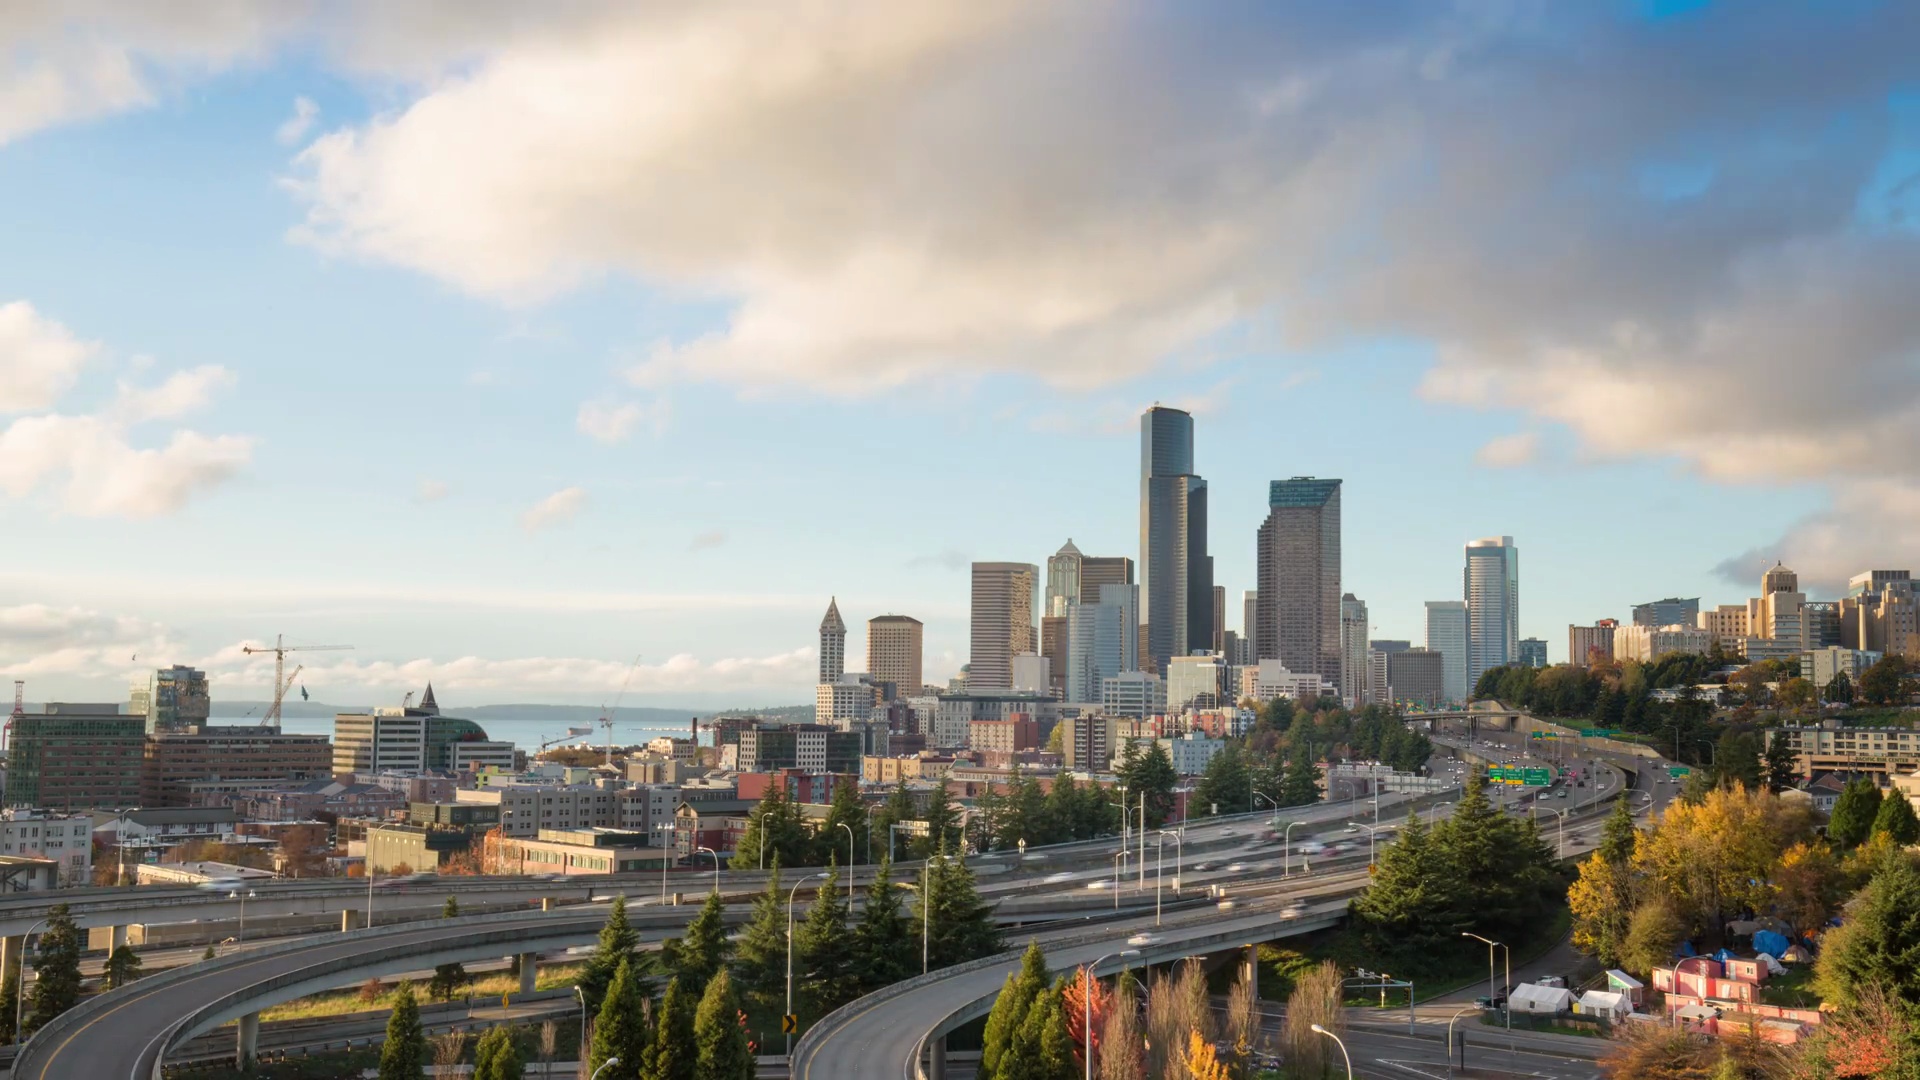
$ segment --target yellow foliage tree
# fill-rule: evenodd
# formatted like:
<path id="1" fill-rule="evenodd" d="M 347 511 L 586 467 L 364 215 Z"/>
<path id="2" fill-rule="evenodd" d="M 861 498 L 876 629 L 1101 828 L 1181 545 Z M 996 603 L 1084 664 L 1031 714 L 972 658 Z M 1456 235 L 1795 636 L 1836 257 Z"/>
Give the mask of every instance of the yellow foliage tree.
<path id="1" fill-rule="evenodd" d="M 1214 1047 L 1196 1031 L 1190 1033 L 1188 1046 L 1184 1056 L 1183 1063 L 1188 1074 L 1194 1080 L 1232 1080 L 1228 1067 L 1219 1061 Z"/>
<path id="2" fill-rule="evenodd" d="M 1582 952 L 1594 957 L 1605 967 L 1618 967 L 1635 904 L 1633 875 L 1627 867 L 1608 862 L 1602 854 L 1596 853 L 1580 864 L 1578 876 L 1568 889 L 1568 901 L 1572 917 L 1573 945 Z"/>
<path id="3" fill-rule="evenodd" d="M 1681 801 L 1670 804 L 1658 828 L 1638 843 L 1630 864 L 1663 892 L 1688 921 L 1705 931 L 1711 944 L 1719 944 L 1727 914 L 1744 909 L 1766 909 L 1774 898 L 1773 872 L 1784 851 L 1814 835 L 1811 808 L 1785 803 L 1765 792 L 1738 785 L 1711 790 L 1697 806 Z"/>

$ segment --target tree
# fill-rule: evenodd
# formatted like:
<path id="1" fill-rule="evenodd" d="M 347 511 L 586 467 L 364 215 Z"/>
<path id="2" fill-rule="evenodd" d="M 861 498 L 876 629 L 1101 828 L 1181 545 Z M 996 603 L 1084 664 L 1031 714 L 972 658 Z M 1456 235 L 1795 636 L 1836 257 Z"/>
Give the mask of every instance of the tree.
<path id="1" fill-rule="evenodd" d="M 747 827 L 736 846 L 729 865 L 734 869 L 760 869 L 776 862 L 790 867 L 809 865 L 813 844 L 798 808 L 787 796 L 784 786 L 770 783 L 764 796 L 750 813 Z"/>
<path id="2" fill-rule="evenodd" d="M 1768 742 L 1763 757 L 1766 785 L 1770 791 L 1777 794 L 1795 787 L 1799 780 L 1798 761 L 1791 742 L 1780 733 L 1776 733 Z"/>
<path id="3" fill-rule="evenodd" d="M 1824 699 L 1831 703 L 1846 705 L 1851 704 L 1854 698 L 1854 688 L 1851 680 L 1845 671 L 1838 671 L 1824 689 Z"/>
<path id="4" fill-rule="evenodd" d="M 785 912 L 780 869 L 777 864 L 769 875 L 766 886 L 754 902 L 749 923 L 735 946 L 734 972 L 737 991 L 749 1004 L 763 1010 L 778 1011 L 783 1001 L 787 942 Z"/>
<path id="5" fill-rule="evenodd" d="M 962 842 L 959 827 L 959 811 L 953 800 L 948 779 L 943 773 L 930 795 L 924 820 L 927 827 L 926 834 L 915 839 L 913 846 L 916 855 L 923 858 L 936 851 L 959 850 Z"/>
<path id="6" fill-rule="evenodd" d="M 1627 1025 L 1612 1042 L 1611 1047 L 1601 1062 L 1604 1075 L 1622 1080 L 1717 1080 L 1716 1067 L 1722 1053 L 1715 1042 L 1700 1039 L 1684 1028 L 1635 1023 Z"/>
<path id="7" fill-rule="evenodd" d="M 869 846 L 866 833 L 868 821 L 866 806 L 860 797 L 857 783 L 852 778 L 843 778 L 834 787 L 827 816 L 815 835 L 817 850 L 809 865 L 823 865 L 843 854 L 847 857 L 849 867 L 861 861 Z"/>
<path id="8" fill-rule="evenodd" d="M 1713 754 L 1715 781 L 1722 784 L 1739 783 L 1751 788 L 1759 788 L 1762 777 L 1759 738 L 1750 732 L 1736 732 L 1730 729 L 1722 733 Z"/>
<path id="9" fill-rule="evenodd" d="M 1057 982 L 1051 987 L 1044 987 L 1031 1003 L 1013 1040 L 1011 1052 L 1002 1060 L 998 1076 L 1004 1080 L 1070 1080 L 1077 1074 L 1064 1018 L 1062 983 Z"/>
<path id="10" fill-rule="evenodd" d="M 1890 706 L 1903 703 L 1907 696 L 1904 684 L 1908 671 L 1907 661 L 1902 655 L 1895 653 L 1886 656 L 1869 667 L 1860 678 L 1858 696 L 1873 705 Z"/>
<path id="11" fill-rule="evenodd" d="M 1429 832 L 1416 813 L 1411 815 L 1396 840 L 1390 842 L 1380 856 L 1370 886 L 1350 904 L 1352 913 L 1377 951 L 1423 952 L 1452 946 L 1464 927 L 1457 917 L 1461 909 L 1458 885 L 1459 879 L 1434 847 Z"/>
<path id="12" fill-rule="evenodd" d="M 1331 1042 L 1311 1029 L 1316 1024 L 1335 1033 L 1345 1030 L 1341 973 L 1333 961 L 1324 961 L 1299 979 L 1287 1005 L 1284 1029 L 1288 1060 L 1293 1076 L 1323 1076 L 1331 1062 Z"/>
<path id="13" fill-rule="evenodd" d="M 513 1028 L 506 1026 L 494 1026 L 484 1033 L 476 1046 L 473 1080 L 523 1080 L 524 1065 Z"/>
<path id="14" fill-rule="evenodd" d="M 1774 896 L 1773 911 L 1797 933 L 1813 933 L 1824 926 L 1844 895 L 1844 884 L 1831 849 L 1825 844 L 1801 842 L 1783 852 L 1773 875 Z"/>
<path id="15" fill-rule="evenodd" d="M 885 856 L 890 859 L 895 855 L 895 836 L 892 826 L 919 820 L 911 793 L 903 781 L 896 785 L 875 817 L 870 836 L 870 843 L 886 845 Z"/>
<path id="16" fill-rule="evenodd" d="M 1847 782 L 1837 799 L 1829 820 L 1828 837 L 1838 847 L 1844 850 L 1856 847 L 1868 838 L 1879 813 L 1882 796 L 1876 784 L 1871 779 L 1857 778 Z"/>
<path id="17" fill-rule="evenodd" d="M 1183 1057 L 1183 1066 L 1188 1076 L 1195 1080 L 1233 1080 L 1229 1068 L 1219 1061 L 1215 1048 L 1197 1032 L 1190 1032 L 1188 1044 Z"/>
<path id="18" fill-rule="evenodd" d="M 645 1080 L 696 1080 L 698 1053 L 696 1038 L 696 1010 L 699 1003 L 691 993 L 687 992 L 677 978 L 669 981 L 657 1013 L 657 1028 L 649 1070 L 645 1075 Z"/>
<path id="19" fill-rule="evenodd" d="M 1500 938 L 1532 927 L 1549 899 L 1556 899 L 1562 885 L 1554 852 L 1542 839 L 1533 821 L 1515 819 L 1494 808 L 1486 796 L 1484 780 L 1474 775 L 1450 816 L 1430 831 L 1440 873 L 1456 884 L 1454 909 L 1430 914 L 1431 922 Z"/>
<path id="20" fill-rule="evenodd" d="M 1885 861 L 1851 907 L 1849 921 L 1827 934 L 1815 966 L 1814 988 L 1825 1001 L 1844 1006 L 1855 1004 L 1868 987 L 1875 987 L 1907 1007 L 1920 1006 L 1920 861 L 1905 855 Z"/>
<path id="21" fill-rule="evenodd" d="M 596 946 L 577 982 L 588 1009 L 597 1009 L 618 968 L 632 955 L 639 945 L 639 935 L 630 926 L 625 896 L 622 892 L 614 897 L 607 919 L 599 934 Z M 694 927 L 689 925 L 688 937 L 693 937 Z"/>
<path id="22" fill-rule="evenodd" d="M 1801 677 L 1795 677 L 1788 680 L 1779 687 L 1776 695 L 1778 703 L 1784 708 L 1795 712 L 1804 711 L 1812 706 L 1816 699 L 1816 691 L 1811 681 Z"/>
<path id="23" fill-rule="evenodd" d="M 1103 1080 L 1145 1080 L 1140 1052 L 1140 1036 L 1138 1022 L 1138 996 L 1135 982 L 1128 973 L 1116 981 L 1107 1017 L 1097 1042 L 1097 1075 Z"/>
<path id="24" fill-rule="evenodd" d="M 1904 847 L 1920 842 L 1920 818 L 1917 818 L 1908 799 L 1897 791 L 1884 797 L 1876 813 L 1872 829 L 1873 833 L 1886 835 L 1896 845 Z"/>
<path id="25" fill-rule="evenodd" d="M 78 929 L 71 917 L 67 903 L 60 903 L 51 908 L 42 934 L 38 940 L 35 960 L 36 978 L 31 994 L 32 1008 L 28 1020 L 28 1034 L 38 1029 L 78 1003 L 81 989 L 80 958 L 82 943 Z"/>
<path id="26" fill-rule="evenodd" d="M 718 892 L 710 893 L 701 911 L 689 924 L 683 937 L 669 943 L 667 960 L 671 971 L 679 978 L 689 993 L 704 993 L 708 984 L 724 967 L 732 946 L 724 922 L 724 904 Z"/>
<path id="27" fill-rule="evenodd" d="M 1782 851 L 1813 836 L 1812 810 L 1742 787 L 1712 789 L 1697 806 L 1680 802 L 1669 806 L 1659 827 L 1642 837 L 1633 856 L 1633 868 L 1648 879 L 1676 908 L 1683 921 L 1704 930 L 1709 948 L 1723 942 L 1725 920 L 1738 912 L 1763 910 L 1771 898 L 1770 878 Z"/>
<path id="28" fill-rule="evenodd" d="M 0 1042 L 11 1043 L 15 1040 L 16 1034 L 15 1026 L 20 1007 L 19 968 L 9 965 L 0 981 Z"/>
<path id="29" fill-rule="evenodd" d="M 1008 975 L 987 1016 L 979 1072 L 980 1080 L 999 1080 L 1013 1051 L 1014 1042 L 1034 1002 L 1046 989 L 1048 971 L 1044 955 L 1035 941 L 1025 952 L 1019 970 Z"/>
<path id="30" fill-rule="evenodd" d="M 599 1069 L 616 1056 L 620 1062 L 602 1074 L 605 1080 L 638 1080 L 648 1059 L 652 1032 L 646 1014 L 643 995 L 629 958 L 623 958 L 606 990 L 594 1025 L 589 1059 L 590 1072 Z"/>
<path id="31" fill-rule="evenodd" d="M 104 969 L 104 979 L 107 989 L 115 989 L 125 986 L 140 977 L 143 964 L 140 958 L 131 947 L 123 944 L 114 948 L 107 959 Z"/>
<path id="32" fill-rule="evenodd" d="M 1580 864 L 1579 875 L 1568 889 L 1568 902 L 1572 917 L 1572 939 L 1574 946 L 1582 952 L 1597 959 L 1603 967 L 1617 967 L 1621 964 L 1632 915 L 1632 875 L 1626 864 L 1612 862 L 1597 852 Z"/>
<path id="33" fill-rule="evenodd" d="M 962 858 L 947 858 L 944 848 L 928 866 L 919 906 L 915 914 L 927 938 L 926 948 L 929 970 L 961 963 L 998 952 L 1002 946 L 1000 933 L 991 916 L 991 907 L 982 901 L 975 886 L 972 873 Z"/>
<path id="34" fill-rule="evenodd" d="M 1209 762 L 1202 778 L 1190 800 L 1194 815 L 1231 814 L 1251 811 L 1251 779 L 1245 759 L 1237 742 L 1229 741 Z"/>
<path id="35" fill-rule="evenodd" d="M 696 1014 L 694 1032 L 697 1060 L 695 1075 L 700 1080 L 754 1080 L 755 1060 L 741 1017 L 739 1004 L 726 971 L 721 970 L 707 984 Z"/>
<path id="36" fill-rule="evenodd" d="M 1654 899 L 1643 903 L 1633 911 L 1620 955 L 1620 962 L 1629 971 L 1645 976 L 1654 968 L 1669 965 L 1679 944 L 1686 936 L 1686 924 L 1678 912 L 1665 899 Z"/>
<path id="37" fill-rule="evenodd" d="M 848 924 L 849 913 L 846 898 L 839 888 L 840 874 L 836 863 L 830 860 L 828 874 L 795 937 L 796 967 L 807 974 L 804 993 L 818 1015 L 823 1015 L 859 996 L 854 935 Z"/>
<path id="38" fill-rule="evenodd" d="M 1633 819 L 1630 805 L 1625 798 L 1615 799 L 1613 808 L 1603 826 L 1601 839 L 1597 852 L 1606 862 L 1624 866 L 1630 859 L 1637 845 L 1639 830 Z"/>
<path id="39" fill-rule="evenodd" d="M 442 919 L 449 919 L 458 917 L 460 913 L 460 907 L 456 896 L 450 894 L 444 902 L 442 912 Z"/>
<path id="40" fill-rule="evenodd" d="M 861 920 L 854 932 L 854 973 L 861 991 L 870 992 L 908 977 L 913 973 L 900 945 L 910 931 L 901 909 L 899 896 L 891 881 L 891 862 L 883 859 L 868 887 Z"/>
<path id="41" fill-rule="evenodd" d="M 1076 1066 L 1084 1066 L 1086 1052 L 1091 1052 L 1098 1060 L 1102 1030 L 1112 999 L 1097 978 L 1089 979 L 1089 968 L 1081 966 L 1067 984 L 1063 994 L 1063 1008 L 1069 1042 L 1073 1048 Z"/>
<path id="42" fill-rule="evenodd" d="M 1315 763 L 1310 744 L 1304 739 L 1294 743 L 1282 776 L 1277 797 L 1279 804 L 1284 807 L 1310 805 L 1320 800 L 1319 781 L 1320 771 Z"/>
<path id="43" fill-rule="evenodd" d="M 402 981 L 396 990 L 378 1067 L 377 1080 L 422 1080 L 427 1054 L 426 1040 L 422 1029 L 418 1004 L 410 984 Z"/>
<path id="44" fill-rule="evenodd" d="M 1174 805 L 1173 793 L 1179 781 L 1165 746 L 1156 740 L 1144 742 L 1137 740 L 1128 743 L 1118 775 L 1125 786 L 1127 798 L 1136 815 L 1142 797 L 1146 800 L 1145 816 L 1147 828 L 1158 828 L 1171 818 Z"/>

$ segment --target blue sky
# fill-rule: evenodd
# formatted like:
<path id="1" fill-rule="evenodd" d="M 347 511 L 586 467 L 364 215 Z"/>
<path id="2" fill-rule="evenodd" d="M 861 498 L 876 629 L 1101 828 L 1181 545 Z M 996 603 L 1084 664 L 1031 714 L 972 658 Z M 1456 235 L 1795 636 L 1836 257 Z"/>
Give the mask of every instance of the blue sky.
<path id="1" fill-rule="evenodd" d="M 913 15 L 857 4 L 665 15 L 586 5 L 535 29 L 484 3 L 411 20 L 357 4 L 320 17 L 230 22 L 219 4 L 174 27 L 110 3 L 83 25 L 49 7 L 0 38 L 0 303 L 0 481 L 11 558 L 0 576 L 0 663 L 40 698 L 114 697 L 149 662 L 207 665 L 222 697 L 261 697 L 267 677 L 237 646 L 270 637 L 355 644 L 304 677 L 316 698 L 386 701 L 431 676 L 446 702 L 605 701 L 634 671 L 628 701 L 698 705 L 808 700 L 813 630 L 830 594 L 853 624 L 888 610 L 926 620 L 930 678 L 964 663 L 968 558 L 1042 561 L 1069 536 L 1087 553 L 1137 555 L 1137 412 L 1155 400 L 1194 407 L 1220 583 L 1249 588 L 1267 481 L 1300 473 L 1345 479 L 1345 586 L 1369 602 L 1378 637 L 1421 637 L 1422 600 L 1456 597 L 1465 541 L 1511 533 L 1523 552 L 1522 630 L 1564 651 L 1565 628 L 1667 594 L 1737 602 L 1761 561 L 1785 557 L 1825 589 L 1867 565 L 1908 565 L 1920 507 L 1915 440 L 1915 60 L 1896 41 L 1910 13 L 1862 4 L 1825 19 L 1775 5 L 1615 11 L 1420 5 L 1354 20 L 1339 5 L 1201 22 L 1172 8 L 930 7 Z M 1787 40 L 1819 45 L 1815 70 L 1774 59 Z"/>

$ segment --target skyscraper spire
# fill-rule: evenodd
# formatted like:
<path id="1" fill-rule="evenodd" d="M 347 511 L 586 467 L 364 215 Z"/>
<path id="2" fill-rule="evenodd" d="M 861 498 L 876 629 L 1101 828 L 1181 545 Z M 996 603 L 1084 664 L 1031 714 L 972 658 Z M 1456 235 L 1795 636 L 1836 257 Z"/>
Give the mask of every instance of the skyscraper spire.
<path id="1" fill-rule="evenodd" d="M 820 626 L 819 673 L 819 682 L 823 684 L 837 682 L 844 672 L 846 626 L 837 608 L 837 597 L 830 598 L 830 604 Z"/>

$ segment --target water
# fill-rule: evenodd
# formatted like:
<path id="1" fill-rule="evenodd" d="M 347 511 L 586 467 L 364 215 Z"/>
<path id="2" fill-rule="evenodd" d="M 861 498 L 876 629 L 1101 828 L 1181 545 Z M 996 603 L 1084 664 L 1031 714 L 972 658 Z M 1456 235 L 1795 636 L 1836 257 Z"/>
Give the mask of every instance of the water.
<path id="1" fill-rule="evenodd" d="M 605 730 L 595 725 L 592 734 L 568 738 L 568 728 L 587 725 L 563 720 L 489 719 L 475 718 L 491 739 L 511 742 L 530 753 L 549 741 L 556 740 L 555 745 L 588 744 L 604 747 L 607 737 Z M 644 721 L 622 721 L 616 717 L 613 729 L 613 741 L 616 746 L 641 744 L 661 736 L 684 738 L 690 731 L 687 723 L 672 724 Z M 332 738 L 334 734 L 334 720 L 330 717 L 285 717 L 280 730 L 292 734 L 317 734 Z M 256 717 L 211 717 L 207 723 L 216 726 L 254 726 L 260 721 Z M 701 743 L 711 745 L 711 732 L 701 732 Z"/>

